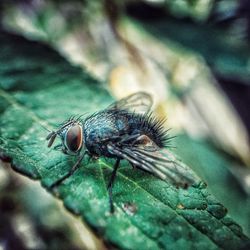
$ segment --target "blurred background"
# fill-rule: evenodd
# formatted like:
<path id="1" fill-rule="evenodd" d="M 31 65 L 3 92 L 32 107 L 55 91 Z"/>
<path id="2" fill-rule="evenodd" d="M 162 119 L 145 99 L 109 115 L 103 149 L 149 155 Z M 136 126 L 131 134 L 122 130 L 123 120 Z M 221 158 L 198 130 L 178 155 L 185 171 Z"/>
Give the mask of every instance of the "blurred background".
<path id="1" fill-rule="evenodd" d="M 230 215 L 242 226 L 245 233 L 250 236 L 250 147 L 249 139 L 250 127 L 250 1 L 246 0 L 113 0 L 94 0 L 90 1 L 80 0 L 67 1 L 63 0 L 3 0 L 0 4 L 0 24 L 4 29 L 47 44 L 55 49 L 74 65 L 81 66 L 101 82 L 110 92 L 117 99 L 140 90 L 150 93 L 154 99 L 154 108 L 158 117 L 167 117 L 166 125 L 176 137 L 172 142 L 174 153 L 195 170 L 198 175 L 208 183 L 209 190 L 227 208 Z M 81 221 L 66 213 L 62 206 L 43 190 L 39 184 L 14 173 L 1 162 L 0 175 L 0 249 L 6 249 L 5 240 L 8 236 L 18 244 L 18 249 L 105 249 L 102 240 L 93 235 Z"/>

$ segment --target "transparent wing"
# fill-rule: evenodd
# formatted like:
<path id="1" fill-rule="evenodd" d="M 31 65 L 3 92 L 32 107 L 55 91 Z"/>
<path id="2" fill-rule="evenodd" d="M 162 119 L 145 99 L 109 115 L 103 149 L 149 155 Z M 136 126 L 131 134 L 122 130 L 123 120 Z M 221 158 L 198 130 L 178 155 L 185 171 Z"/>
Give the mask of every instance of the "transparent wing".
<path id="1" fill-rule="evenodd" d="M 120 101 L 115 102 L 109 106 L 108 105 L 107 109 L 112 110 L 120 109 L 143 114 L 149 112 L 152 106 L 153 102 L 153 101 L 150 95 L 144 92 L 138 92 L 124 98 L 119 100 Z"/>
<path id="2" fill-rule="evenodd" d="M 139 140 L 138 143 L 133 146 L 128 145 L 124 145 L 123 147 L 110 146 L 110 151 L 120 157 L 125 159 L 132 163 L 132 165 L 140 169 L 148 172 L 164 180 L 173 184 L 178 187 L 188 188 L 188 186 L 200 183 L 201 181 L 188 167 L 176 159 L 172 153 L 166 149 L 162 149 L 160 148 L 146 136 L 142 135 Z"/>

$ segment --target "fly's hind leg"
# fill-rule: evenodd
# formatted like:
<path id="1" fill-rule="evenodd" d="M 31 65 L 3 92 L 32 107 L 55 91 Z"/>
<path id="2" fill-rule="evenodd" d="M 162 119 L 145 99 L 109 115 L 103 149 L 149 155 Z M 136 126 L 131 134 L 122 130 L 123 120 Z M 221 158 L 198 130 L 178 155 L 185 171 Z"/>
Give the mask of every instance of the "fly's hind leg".
<path id="1" fill-rule="evenodd" d="M 115 179 L 118 167 L 119 167 L 120 162 L 120 158 L 117 158 L 113 168 L 112 174 L 107 187 L 109 195 L 110 213 L 114 213 L 114 207 L 112 193 L 112 189 Z"/>
<path id="2" fill-rule="evenodd" d="M 81 154 L 83 155 L 80 155 L 76 162 L 71 169 L 66 175 L 59 179 L 50 186 L 51 190 L 52 189 L 59 185 L 66 179 L 72 175 L 73 175 L 76 170 L 80 167 L 80 164 L 85 155 L 85 153 Z"/>

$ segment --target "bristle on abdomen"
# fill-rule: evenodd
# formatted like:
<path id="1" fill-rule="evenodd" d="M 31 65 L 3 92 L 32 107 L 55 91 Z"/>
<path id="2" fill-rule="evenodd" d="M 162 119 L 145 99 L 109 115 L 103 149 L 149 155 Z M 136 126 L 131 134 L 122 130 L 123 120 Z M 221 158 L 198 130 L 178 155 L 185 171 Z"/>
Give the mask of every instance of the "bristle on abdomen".
<path id="1" fill-rule="evenodd" d="M 134 113 L 133 112 L 131 119 L 132 117 L 131 121 L 133 121 L 133 125 L 132 129 L 135 130 L 135 129 L 146 135 L 151 139 L 152 139 L 157 146 L 161 148 L 169 146 L 169 143 L 172 137 L 169 136 L 168 131 L 170 131 L 164 128 L 165 119 L 160 120 L 153 116 L 152 113 L 142 115 Z"/>

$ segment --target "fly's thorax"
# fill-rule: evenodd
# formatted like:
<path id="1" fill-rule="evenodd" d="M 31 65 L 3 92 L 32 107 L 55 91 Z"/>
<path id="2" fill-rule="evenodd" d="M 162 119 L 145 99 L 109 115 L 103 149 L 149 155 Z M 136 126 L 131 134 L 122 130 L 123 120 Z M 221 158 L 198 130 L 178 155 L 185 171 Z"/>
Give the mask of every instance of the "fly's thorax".
<path id="1" fill-rule="evenodd" d="M 119 136 L 119 131 L 116 125 L 116 116 L 115 116 L 109 112 L 102 111 L 102 112 L 97 113 L 87 118 L 84 123 L 84 140 L 86 148 L 91 154 L 102 155 L 107 155 L 107 150 L 106 146 L 109 142 L 113 140 L 113 138 Z"/>
<path id="2" fill-rule="evenodd" d="M 86 119 L 84 123 L 84 135 L 85 133 L 87 139 L 93 140 L 102 139 L 112 135 L 117 129 L 115 123 L 115 117 L 110 114 L 109 112 L 104 112 L 104 111 L 95 114 Z"/>

